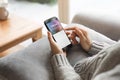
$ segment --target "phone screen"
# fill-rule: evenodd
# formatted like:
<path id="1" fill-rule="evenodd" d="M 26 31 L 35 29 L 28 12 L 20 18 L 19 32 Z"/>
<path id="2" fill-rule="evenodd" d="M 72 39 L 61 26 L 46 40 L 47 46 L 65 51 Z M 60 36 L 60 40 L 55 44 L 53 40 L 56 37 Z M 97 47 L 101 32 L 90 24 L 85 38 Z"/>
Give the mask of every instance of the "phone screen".
<path id="1" fill-rule="evenodd" d="M 54 18 L 51 18 L 45 21 L 44 22 L 48 30 L 52 33 L 53 37 L 57 43 L 61 48 L 63 48 L 71 44 L 71 43 L 64 30 L 63 29 L 63 28 L 59 21 L 56 17 L 52 17 Z"/>

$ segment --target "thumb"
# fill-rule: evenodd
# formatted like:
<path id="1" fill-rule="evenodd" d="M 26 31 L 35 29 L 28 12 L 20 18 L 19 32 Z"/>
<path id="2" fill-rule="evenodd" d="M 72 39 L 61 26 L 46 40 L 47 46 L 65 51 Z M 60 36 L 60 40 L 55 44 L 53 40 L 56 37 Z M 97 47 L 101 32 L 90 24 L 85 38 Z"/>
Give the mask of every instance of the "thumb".
<path id="1" fill-rule="evenodd" d="M 48 30 L 47 35 L 48 33 L 48 38 L 51 43 L 54 42 L 52 35 Z"/>

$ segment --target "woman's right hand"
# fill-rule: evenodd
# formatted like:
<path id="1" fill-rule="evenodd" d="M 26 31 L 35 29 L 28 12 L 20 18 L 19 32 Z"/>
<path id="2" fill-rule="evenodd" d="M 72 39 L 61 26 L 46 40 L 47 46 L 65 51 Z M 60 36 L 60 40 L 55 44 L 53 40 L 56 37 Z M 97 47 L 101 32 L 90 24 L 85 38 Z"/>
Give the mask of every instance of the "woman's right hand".
<path id="1" fill-rule="evenodd" d="M 76 39 L 77 36 L 80 40 L 80 43 L 82 47 L 85 51 L 89 51 L 90 48 L 92 43 L 90 38 L 89 37 L 88 33 L 86 33 L 88 32 L 78 27 L 68 27 L 64 29 L 66 30 L 65 31 L 68 36 L 71 40 L 73 44 L 78 44 L 78 41 Z"/>

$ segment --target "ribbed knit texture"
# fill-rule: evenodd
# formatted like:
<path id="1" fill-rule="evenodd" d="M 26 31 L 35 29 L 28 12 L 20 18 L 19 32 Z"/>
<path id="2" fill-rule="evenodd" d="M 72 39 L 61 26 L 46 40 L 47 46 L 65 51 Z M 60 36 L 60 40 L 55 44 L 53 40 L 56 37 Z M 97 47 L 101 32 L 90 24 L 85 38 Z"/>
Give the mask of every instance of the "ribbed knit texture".
<path id="1" fill-rule="evenodd" d="M 92 56 L 96 54 L 103 49 L 104 49 L 110 46 L 111 45 L 105 44 L 107 43 L 93 41 L 91 47 L 91 48 L 88 53 L 88 54 Z"/>
<path id="2" fill-rule="evenodd" d="M 75 72 L 74 68 L 70 65 L 65 55 L 61 54 L 55 54 L 57 55 L 53 55 L 52 60 L 52 64 L 55 66 L 53 66 L 55 74 L 55 79 L 58 80 L 82 80 L 79 75 Z M 68 75 L 70 76 L 67 76 Z"/>
<path id="3" fill-rule="evenodd" d="M 74 67 L 74 68 L 70 65 L 66 57 L 66 55 L 65 57 L 62 53 L 54 55 L 53 54 L 52 60 L 52 64 L 55 74 L 55 76 L 56 80 L 97 80 L 101 78 L 102 79 L 100 80 L 104 80 L 102 78 L 106 77 L 105 75 L 99 77 L 100 72 L 101 73 L 105 71 L 106 69 L 106 71 L 112 69 L 114 66 L 119 65 L 120 61 L 119 54 L 120 56 L 120 41 L 119 43 L 113 46 L 107 48 L 107 45 L 106 48 L 107 49 L 102 49 L 105 48 L 105 46 L 104 45 L 100 45 L 97 43 L 93 43 L 91 48 L 90 53 L 91 53 L 92 51 L 94 56 L 87 58 L 78 62 L 77 63 Z M 110 76 L 109 74 L 110 77 L 113 77 L 117 80 L 119 80 L 119 77 L 115 77 L 116 76 L 120 76 L 119 71 L 116 71 L 116 74 L 118 75 L 112 75 L 113 74 L 115 74 L 114 70 L 112 73 L 111 72 L 110 70 Z M 114 63 L 114 65 L 110 65 L 113 64 L 109 62 L 114 62 Z M 97 75 L 99 78 L 96 78 Z M 114 61 L 113 60 L 113 59 L 116 60 Z M 108 65 L 110 66 L 105 66 Z M 117 58 L 115 59 L 113 58 Z M 112 61 L 110 61 L 111 59 Z M 119 68 L 118 66 L 117 68 Z M 102 66 L 104 67 L 101 67 Z"/>

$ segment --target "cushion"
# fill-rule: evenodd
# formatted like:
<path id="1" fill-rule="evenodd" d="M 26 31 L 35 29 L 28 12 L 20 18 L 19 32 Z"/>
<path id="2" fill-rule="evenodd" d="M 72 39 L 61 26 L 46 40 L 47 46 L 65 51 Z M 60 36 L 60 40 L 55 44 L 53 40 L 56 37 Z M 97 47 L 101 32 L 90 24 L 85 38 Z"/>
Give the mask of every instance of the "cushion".
<path id="1" fill-rule="evenodd" d="M 11 54 L 5 57 L 1 58 L 0 59 L 0 75 L 4 76 L 5 77 L 9 80 L 54 80 L 53 77 L 52 71 L 50 63 L 50 49 L 48 41 L 46 37 L 45 37 L 34 43 L 28 47 L 13 54 Z"/>

